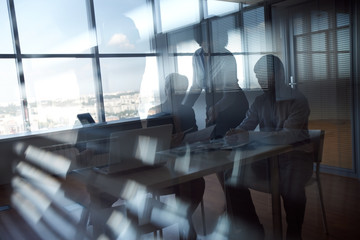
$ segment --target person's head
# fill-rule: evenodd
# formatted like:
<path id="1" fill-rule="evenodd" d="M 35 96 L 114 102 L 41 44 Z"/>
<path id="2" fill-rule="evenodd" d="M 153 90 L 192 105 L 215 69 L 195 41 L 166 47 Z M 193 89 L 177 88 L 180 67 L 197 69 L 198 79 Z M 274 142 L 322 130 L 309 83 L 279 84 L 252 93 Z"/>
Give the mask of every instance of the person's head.
<path id="1" fill-rule="evenodd" d="M 258 80 L 258 82 L 261 88 L 265 91 L 270 91 L 275 92 L 275 84 L 280 84 L 285 81 L 284 80 L 284 67 L 280 59 L 277 57 L 273 55 L 269 54 L 262 57 L 258 60 L 254 67 L 254 71 Z"/>
<path id="2" fill-rule="evenodd" d="M 170 73 L 165 79 L 165 93 L 167 97 L 177 95 L 185 95 L 186 92 L 188 87 L 188 78 L 185 76 L 178 73 Z"/>
<path id="3" fill-rule="evenodd" d="M 214 52 L 215 52 L 220 49 L 224 48 L 228 43 L 228 34 L 227 30 L 224 26 L 223 23 L 224 24 L 220 17 L 214 17 L 210 19 L 206 19 L 202 20 L 194 30 L 194 38 L 195 40 L 203 50 L 207 53 L 209 53 L 211 48 Z"/>

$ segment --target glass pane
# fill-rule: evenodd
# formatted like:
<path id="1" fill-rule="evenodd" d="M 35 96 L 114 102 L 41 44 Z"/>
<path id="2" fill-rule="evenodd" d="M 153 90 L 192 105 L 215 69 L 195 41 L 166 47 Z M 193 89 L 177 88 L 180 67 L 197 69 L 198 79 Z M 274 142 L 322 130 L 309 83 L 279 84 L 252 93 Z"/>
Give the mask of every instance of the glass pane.
<path id="1" fill-rule="evenodd" d="M 244 89 L 250 87 L 247 85 L 249 85 L 246 81 L 245 71 L 244 64 L 244 55 L 234 55 L 235 59 L 236 59 L 237 67 L 237 73 L 238 83 L 241 88 Z"/>
<path id="2" fill-rule="evenodd" d="M 337 13 L 336 16 L 336 23 L 337 27 L 348 26 L 350 21 L 350 15 L 346 13 Z"/>
<path id="3" fill-rule="evenodd" d="M 34 0 L 30 1 L 22 0 L 15 0 L 15 7 L 22 53 L 34 54 L 43 53 L 89 53 L 93 42 L 89 33 L 88 17 L 87 15 L 85 1 L 61 0 L 46 1 L 42 0 Z"/>
<path id="4" fill-rule="evenodd" d="M 29 107 L 29 113 L 32 131 L 43 129 L 62 127 L 71 127 L 78 123 L 76 115 L 83 112 L 89 112 L 98 123 L 98 118 L 96 112 L 96 104 L 92 64 L 91 60 L 87 59 L 64 58 L 60 59 L 54 59 L 24 59 L 23 63 L 26 82 L 26 88 Z"/>
<path id="5" fill-rule="evenodd" d="M 327 44 L 326 43 L 326 34 L 324 33 L 318 33 L 316 34 L 312 34 L 311 37 L 311 50 L 314 51 L 326 51 Z"/>
<path id="6" fill-rule="evenodd" d="M 14 134 L 24 132 L 24 127 L 21 109 L 20 104 L 20 97 L 17 77 L 16 73 L 15 60 L 1 59 L 0 62 L 0 71 L 2 75 L 0 83 L 0 135 Z"/>
<path id="7" fill-rule="evenodd" d="M 327 12 L 321 11 L 312 11 L 311 14 L 311 30 L 312 32 L 317 31 L 325 30 L 329 29 L 329 16 Z"/>
<path id="8" fill-rule="evenodd" d="M 181 0 L 183 1 L 175 0 L 157 0 L 160 4 L 160 15 L 161 19 L 162 31 L 165 32 L 178 28 L 197 23 L 200 21 L 199 10 L 199 1 L 189 0 Z"/>
<path id="9" fill-rule="evenodd" d="M 226 48 L 231 52 L 234 53 L 239 52 L 243 52 L 243 49 L 241 36 L 240 29 L 233 28 L 228 31 L 228 36 L 229 40 Z"/>
<path id="10" fill-rule="evenodd" d="M 325 80 L 329 77 L 328 75 L 328 71 L 327 58 L 327 54 L 315 53 L 311 55 L 312 59 L 312 63 L 311 61 L 312 67 L 312 76 L 316 79 L 321 79 Z"/>
<path id="11" fill-rule="evenodd" d="M 259 52 L 266 51 L 266 44 L 264 44 L 266 41 L 265 34 L 265 30 L 264 11 L 263 7 L 262 7 L 244 12 L 243 20 L 244 20 L 244 35 L 246 43 L 245 44 L 245 51 L 250 52 Z"/>
<path id="12" fill-rule="evenodd" d="M 178 65 L 178 73 L 179 73 L 186 76 L 187 77 L 189 82 L 189 86 L 192 86 L 193 78 L 193 71 L 192 60 L 192 56 L 180 56 L 176 58 Z"/>
<path id="13" fill-rule="evenodd" d="M 182 42 L 178 43 L 176 50 L 177 53 L 193 53 L 200 47 L 198 43 L 197 42 L 193 40 L 188 40 L 190 41 Z"/>
<path id="14" fill-rule="evenodd" d="M 306 35 L 308 36 L 299 36 L 295 37 L 296 51 L 301 52 L 309 50 L 310 47 L 312 46 L 310 41 L 311 37 L 311 36 Z"/>
<path id="15" fill-rule="evenodd" d="M 170 33 L 167 35 L 168 39 L 167 39 L 169 51 L 171 53 L 193 53 L 200 47 L 198 43 L 194 40 L 195 34 L 194 34 L 196 29 L 192 27 L 178 32 Z"/>
<path id="16" fill-rule="evenodd" d="M 1 35 L 0 42 L 0 54 L 2 53 L 6 54 L 7 53 L 14 53 L 12 42 L 12 37 L 10 28 L 9 15 L 8 16 L 7 2 L 5 1 L 0 1 L 0 31 Z"/>
<path id="17" fill-rule="evenodd" d="M 230 16 L 228 17 L 219 18 L 215 18 L 215 20 L 211 21 L 211 38 L 214 44 L 220 45 L 221 48 L 225 46 L 226 50 L 238 52 L 241 51 L 241 47 L 240 30 L 236 28 L 236 21 L 234 16 Z M 216 53 L 216 48 L 214 45 L 213 48 Z"/>
<path id="18" fill-rule="evenodd" d="M 104 95 L 105 113 L 107 121 L 116 120 L 124 118 L 141 117 L 146 114 L 147 116 L 147 108 L 154 105 L 153 103 L 158 96 L 158 92 L 159 86 L 157 65 L 155 57 L 136 57 L 134 58 L 107 58 L 101 59 L 101 66 L 103 87 Z"/>
<path id="19" fill-rule="evenodd" d="M 309 80 L 311 79 L 310 75 L 312 74 L 308 71 L 306 71 L 310 68 L 308 66 L 309 64 L 310 54 L 298 53 L 296 53 L 296 65 L 295 63 L 296 70 L 295 68 L 296 75 L 296 79 L 304 81 Z"/>
<path id="20" fill-rule="evenodd" d="M 97 31 L 100 53 L 144 53 L 151 52 L 151 47 L 150 43 L 153 37 L 154 32 L 153 29 L 153 18 L 150 5 L 148 5 L 146 0 L 122 1 L 110 1 L 94 0 Z"/>
<path id="21" fill-rule="evenodd" d="M 147 118 L 148 112 L 150 108 L 157 104 L 159 104 L 160 94 L 161 89 L 165 89 L 160 87 L 165 81 L 160 79 L 158 74 L 157 57 L 146 57 L 146 66 L 141 85 L 140 92 L 140 104 L 138 109 L 139 117 L 143 119 Z"/>
<path id="22" fill-rule="evenodd" d="M 295 7 L 289 16 L 293 13 L 298 13 L 301 8 L 302 15 L 310 17 L 303 20 L 303 34 L 308 34 L 312 32 L 316 32 L 316 34 L 311 34 L 311 46 L 308 41 L 297 38 L 297 43 L 294 50 L 296 62 L 294 63 L 298 89 L 304 93 L 308 100 L 311 111 L 309 119 L 309 129 L 321 129 L 325 130 L 325 134 L 323 160 L 322 164 L 334 167 L 353 169 L 352 154 L 352 134 L 351 125 L 352 97 L 351 65 L 350 45 L 351 33 L 345 26 L 349 24 L 349 9 L 343 8 L 338 8 L 337 4 L 345 1 L 335 1 L 333 5 L 327 5 L 329 12 L 319 11 L 312 11 L 311 3 Z M 342 27 L 333 31 L 332 26 Z M 312 48 L 306 48 L 307 45 Z M 344 4 L 348 3 L 346 0 Z"/>
<path id="23" fill-rule="evenodd" d="M 248 57 L 247 55 L 248 64 L 248 68 L 249 74 L 248 79 L 249 88 L 253 89 L 256 88 L 260 89 L 260 87 L 258 81 L 254 72 L 254 67 L 256 63 L 263 55 L 249 55 Z"/>
<path id="24" fill-rule="evenodd" d="M 350 70 L 350 65 L 349 63 L 351 62 L 350 53 L 339 53 L 338 56 L 338 76 L 341 78 L 350 78 L 351 68 Z"/>
<path id="25" fill-rule="evenodd" d="M 350 32 L 349 28 L 345 28 L 337 31 L 337 50 L 340 51 L 350 51 Z"/>
<path id="26" fill-rule="evenodd" d="M 228 14 L 230 13 L 239 11 L 239 3 L 222 1 L 214 0 L 209 0 L 207 1 L 208 7 L 208 13 L 209 17 L 212 16 L 216 15 L 215 16 L 219 15 Z"/>
<path id="27" fill-rule="evenodd" d="M 298 35 L 302 34 L 307 31 L 305 30 L 306 26 L 305 17 L 300 13 L 295 13 L 292 20 L 293 26 L 294 35 Z"/>

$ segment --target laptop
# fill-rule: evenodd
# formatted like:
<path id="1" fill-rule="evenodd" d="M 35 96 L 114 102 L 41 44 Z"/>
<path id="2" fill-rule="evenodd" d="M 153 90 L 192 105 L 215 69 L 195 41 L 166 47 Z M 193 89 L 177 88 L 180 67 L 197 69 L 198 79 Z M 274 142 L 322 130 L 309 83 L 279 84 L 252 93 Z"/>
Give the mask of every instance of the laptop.
<path id="1" fill-rule="evenodd" d="M 78 114 L 77 117 L 81 124 L 83 125 L 95 123 L 95 121 L 92 117 L 90 113 L 80 113 L 82 114 Z"/>
<path id="2" fill-rule="evenodd" d="M 109 174 L 122 172 L 141 168 L 159 166 L 165 164 L 168 158 L 164 157 L 156 157 L 156 153 L 170 148 L 173 125 L 171 124 L 166 124 L 152 127 L 129 130 L 122 131 L 111 133 L 110 138 L 109 149 L 108 164 L 102 166 L 98 166 L 93 169 L 96 171 L 105 174 Z"/>

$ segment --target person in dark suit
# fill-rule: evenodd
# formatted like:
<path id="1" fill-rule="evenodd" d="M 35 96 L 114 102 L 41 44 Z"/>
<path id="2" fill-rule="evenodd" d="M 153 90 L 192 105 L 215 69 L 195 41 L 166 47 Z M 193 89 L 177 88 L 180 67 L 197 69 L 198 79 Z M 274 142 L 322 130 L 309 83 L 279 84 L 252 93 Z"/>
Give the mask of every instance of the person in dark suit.
<path id="1" fill-rule="evenodd" d="M 197 131 L 198 129 L 193 108 L 187 105 L 182 104 L 184 97 L 188 87 L 188 80 L 186 76 L 176 73 L 170 73 L 165 79 L 165 95 L 166 97 L 164 102 L 150 109 L 149 114 L 153 117 L 170 114 L 172 114 L 174 118 L 174 127 L 172 141 L 171 145 L 174 147 L 180 145 L 184 137 L 187 133 Z M 195 240 L 197 236 L 195 229 L 192 222 L 192 215 L 202 200 L 205 188 L 205 181 L 202 177 L 194 180 L 173 186 L 163 190 L 168 193 L 175 193 L 177 199 L 181 202 L 187 204 L 186 214 L 189 228 L 185 227 L 180 229 L 186 231 L 181 233 L 181 239 Z"/>

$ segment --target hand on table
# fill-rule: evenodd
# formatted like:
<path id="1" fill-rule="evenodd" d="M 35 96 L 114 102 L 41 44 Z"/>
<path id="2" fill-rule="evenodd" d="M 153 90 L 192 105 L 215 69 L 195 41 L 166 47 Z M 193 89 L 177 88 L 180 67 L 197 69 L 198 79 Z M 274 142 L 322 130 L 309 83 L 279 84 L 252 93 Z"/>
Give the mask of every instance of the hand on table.
<path id="1" fill-rule="evenodd" d="M 230 130 L 226 132 L 225 138 L 225 142 L 229 145 L 234 145 L 249 141 L 249 134 L 247 131 L 240 129 L 230 129 Z"/>

